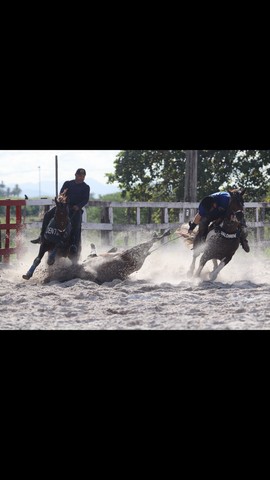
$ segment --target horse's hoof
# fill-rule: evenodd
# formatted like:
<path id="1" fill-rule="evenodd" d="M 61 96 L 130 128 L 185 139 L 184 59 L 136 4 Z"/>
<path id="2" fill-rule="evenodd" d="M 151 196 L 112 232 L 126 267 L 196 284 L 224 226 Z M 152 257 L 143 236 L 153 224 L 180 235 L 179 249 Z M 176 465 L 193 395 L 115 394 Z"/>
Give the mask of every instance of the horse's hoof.
<path id="1" fill-rule="evenodd" d="M 31 277 L 31 275 L 30 275 L 24 274 L 26 275 L 22 275 L 22 278 L 26 280 L 29 280 Z"/>
<path id="2" fill-rule="evenodd" d="M 50 256 L 47 261 L 47 264 L 50 266 L 54 264 L 55 262 L 55 257 L 50 258 Z"/>
<path id="3" fill-rule="evenodd" d="M 74 244 L 70 246 L 70 253 L 72 254 L 76 254 L 78 250 L 76 244 L 75 246 Z"/>

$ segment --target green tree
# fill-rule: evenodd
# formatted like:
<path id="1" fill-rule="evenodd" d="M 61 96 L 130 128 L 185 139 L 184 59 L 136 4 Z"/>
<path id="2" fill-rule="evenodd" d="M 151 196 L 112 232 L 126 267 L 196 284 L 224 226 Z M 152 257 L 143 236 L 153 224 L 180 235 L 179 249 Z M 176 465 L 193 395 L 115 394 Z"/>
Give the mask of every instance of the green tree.
<path id="1" fill-rule="evenodd" d="M 103 213 L 103 209 L 100 207 L 91 207 L 87 209 L 87 221 L 89 221 L 93 223 L 99 223 L 101 220 Z M 126 209 L 124 208 L 115 208 L 114 211 L 114 223 L 123 224 L 123 223 L 127 223 L 126 216 Z M 111 202 L 112 201 L 119 202 L 123 201 L 123 199 L 120 192 L 116 192 L 116 193 L 109 194 L 103 195 L 104 196 L 99 195 L 99 201 Z M 94 198 L 89 198 L 92 200 L 97 200 Z"/>
<path id="2" fill-rule="evenodd" d="M 0 197 L 4 197 L 5 195 L 5 183 L 4 185 L 3 180 L 0 185 Z"/>
<path id="3" fill-rule="evenodd" d="M 129 197 L 129 200 L 136 201 L 169 201 L 173 198 L 181 199 L 184 193 L 185 155 L 183 150 L 129 150 L 123 151 L 118 154 L 114 163 L 115 167 L 115 172 L 105 174 L 108 178 L 108 183 L 118 182 L 121 190 L 123 198 Z"/>
<path id="4" fill-rule="evenodd" d="M 245 195 L 246 201 L 263 201 L 265 197 L 268 188 L 270 171 L 270 151 L 248 150 L 222 150 L 220 151 L 208 150 L 199 151 L 198 180 L 198 198 L 201 198 L 209 193 L 209 191 L 217 191 L 220 189 L 226 190 L 232 187 L 245 187 L 248 193 Z"/>
<path id="5" fill-rule="evenodd" d="M 182 201 L 184 196 L 185 165 L 186 157 L 184 150 L 128 150 L 119 152 L 114 163 L 116 172 L 106 174 L 109 183 L 118 182 L 122 193 L 122 197 L 135 201 Z M 263 201 L 268 191 L 270 172 L 270 150 L 198 150 L 198 169 L 197 198 L 199 199 L 215 191 L 228 189 L 232 187 L 247 187 L 246 201 Z"/>
<path id="6" fill-rule="evenodd" d="M 18 184 L 17 183 L 11 192 L 12 195 L 17 196 L 19 197 L 21 192 L 23 191 L 19 188 Z"/>

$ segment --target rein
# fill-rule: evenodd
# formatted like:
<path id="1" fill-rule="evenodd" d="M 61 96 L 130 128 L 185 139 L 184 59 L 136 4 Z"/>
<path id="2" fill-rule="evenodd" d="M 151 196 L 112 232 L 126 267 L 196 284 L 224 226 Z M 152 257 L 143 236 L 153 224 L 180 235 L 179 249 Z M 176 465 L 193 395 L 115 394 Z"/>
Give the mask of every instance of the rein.
<path id="1" fill-rule="evenodd" d="M 152 252 L 149 253 L 152 253 L 162 247 L 166 245 L 171 242 L 176 240 L 180 238 L 178 237 L 174 237 L 176 238 L 173 238 L 169 240 L 166 240 L 168 241 L 164 244 L 162 244 L 150 251 Z M 172 233 L 174 233 L 173 231 Z"/>
<path id="2" fill-rule="evenodd" d="M 59 194 L 57 198 L 55 198 L 56 205 L 56 209 L 54 217 L 54 226 L 56 235 L 59 234 L 60 236 L 64 236 L 68 229 L 69 229 L 70 223 L 69 213 L 67 199 L 67 194 L 66 196 L 67 188 L 63 193 Z"/>

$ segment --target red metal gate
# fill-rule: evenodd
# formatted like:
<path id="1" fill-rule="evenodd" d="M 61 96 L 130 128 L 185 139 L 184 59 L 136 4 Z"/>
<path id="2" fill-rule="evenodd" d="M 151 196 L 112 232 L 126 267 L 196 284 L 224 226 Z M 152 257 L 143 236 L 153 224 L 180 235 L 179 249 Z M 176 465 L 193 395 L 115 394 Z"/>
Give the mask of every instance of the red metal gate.
<path id="1" fill-rule="evenodd" d="M 2 206 L 6 207 L 6 224 L 0 224 L 0 261 L 2 261 L 2 255 L 4 263 L 9 263 L 10 258 L 10 254 L 19 254 L 20 246 L 20 235 L 23 228 L 22 219 L 22 206 L 26 205 L 26 200 L 11 200 L 8 199 L 4 200 L 0 200 L 0 207 Z M 10 230 L 14 230 L 12 229 L 16 229 L 15 242 L 15 247 L 10 247 Z M 16 212 L 16 223 L 10 223 L 11 218 L 10 213 L 10 208 L 15 206 Z M 5 231 L 5 235 L 1 234 L 4 229 Z M 4 248 L 2 248 L 2 241 L 4 244 Z"/>

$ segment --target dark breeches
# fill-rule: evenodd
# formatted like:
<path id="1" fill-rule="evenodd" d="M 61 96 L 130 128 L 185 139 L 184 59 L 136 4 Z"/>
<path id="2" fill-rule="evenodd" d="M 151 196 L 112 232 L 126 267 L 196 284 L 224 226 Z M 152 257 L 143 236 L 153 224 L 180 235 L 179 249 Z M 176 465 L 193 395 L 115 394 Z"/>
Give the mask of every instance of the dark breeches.
<path id="1" fill-rule="evenodd" d="M 71 238 L 71 243 L 76 245 L 77 246 L 79 245 L 81 228 L 82 218 L 82 211 L 81 209 L 75 212 L 71 211 L 69 216 L 70 216 L 71 223 L 72 227 Z"/>
<path id="2" fill-rule="evenodd" d="M 211 221 L 210 219 L 206 217 L 202 217 L 202 218 L 199 224 L 199 228 L 198 235 L 199 235 L 201 239 L 205 240 L 208 232 L 208 227 Z"/>

